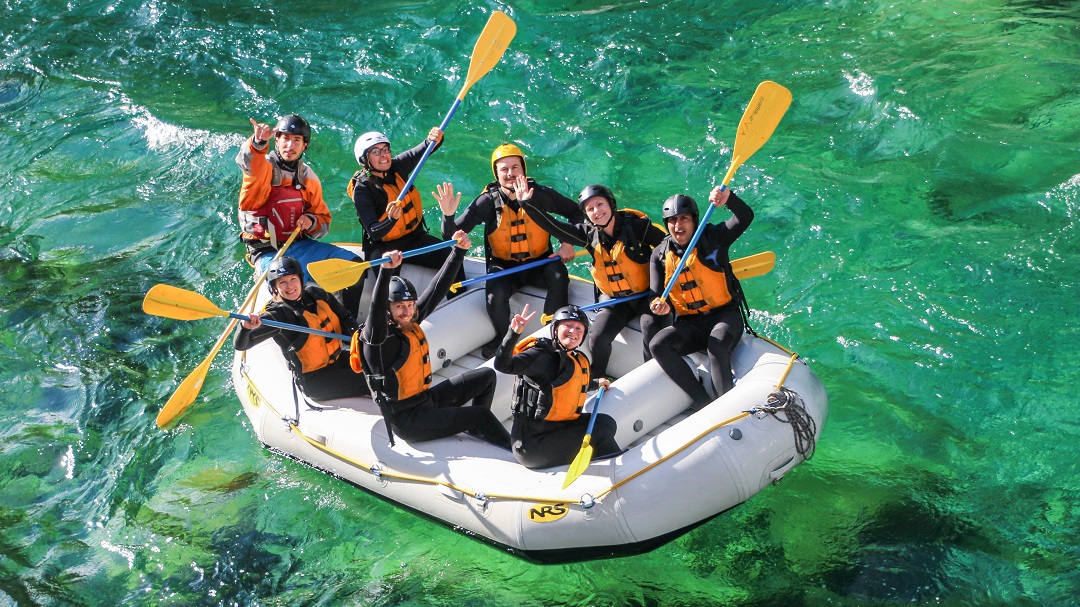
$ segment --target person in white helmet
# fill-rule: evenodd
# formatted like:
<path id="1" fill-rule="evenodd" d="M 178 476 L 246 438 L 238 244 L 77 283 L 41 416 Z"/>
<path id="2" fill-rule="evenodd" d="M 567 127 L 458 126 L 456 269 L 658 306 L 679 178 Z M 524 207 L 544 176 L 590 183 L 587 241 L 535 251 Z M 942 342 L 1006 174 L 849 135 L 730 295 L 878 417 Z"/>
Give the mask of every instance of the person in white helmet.
<path id="1" fill-rule="evenodd" d="M 391 250 L 407 251 L 438 243 L 439 239 L 427 232 L 423 214 L 422 197 L 414 185 L 401 196 L 402 189 L 419 162 L 430 141 L 435 143 L 434 151 L 440 149 L 443 139 L 443 131 L 434 126 L 420 144 L 396 156 L 392 156 L 390 140 L 383 133 L 372 131 L 359 136 L 354 146 L 354 155 L 360 167 L 348 184 L 347 193 L 353 201 L 363 232 L 363 249 L 366 259 L 378 259 Z M 410 263 L 439 270 L 450 254 L 450 250 L 439 250 L 409 258 Z M 464 271 L 460 269 L 454 280 L 464 280 Z"/>

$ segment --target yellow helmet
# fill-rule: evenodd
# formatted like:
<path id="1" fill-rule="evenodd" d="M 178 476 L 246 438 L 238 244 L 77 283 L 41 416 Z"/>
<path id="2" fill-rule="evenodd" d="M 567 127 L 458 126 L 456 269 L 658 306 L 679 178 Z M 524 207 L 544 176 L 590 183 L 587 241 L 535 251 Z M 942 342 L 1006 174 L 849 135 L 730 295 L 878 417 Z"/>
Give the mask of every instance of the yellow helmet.
<path id="1" fill-rule="evenodd" d="M 523 171 L 527 174 L 527 168 L 525 162 L 525 156 L 522 150 L 517 146 L 511 143 L 507 143 L 499 146 L 494 150 L 491 156 L 491 165 L 493 173 L 497 179 L 497 174 L 495 170 L 495 163 L 502 158 L 513 156 L 517 156 L 521 158 Z"/>

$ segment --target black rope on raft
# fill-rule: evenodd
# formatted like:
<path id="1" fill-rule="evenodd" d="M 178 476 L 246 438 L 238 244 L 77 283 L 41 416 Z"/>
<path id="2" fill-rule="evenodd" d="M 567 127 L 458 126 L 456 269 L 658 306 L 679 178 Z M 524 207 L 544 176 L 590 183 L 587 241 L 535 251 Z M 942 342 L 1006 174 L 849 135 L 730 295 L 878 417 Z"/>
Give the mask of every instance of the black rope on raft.
<path id="1" fill-rule="evenodd" d="M 781 388 L 769 395 L 766 404 L 755 407 L 754 411 L 764 412 L 781 422 L 790 424 L 793 428 L 796 451 L 807 460 L 811 459 L 815 450 L 816 422 L 806 411 L 804 402 L 799 395 L 787 388 Z"/>

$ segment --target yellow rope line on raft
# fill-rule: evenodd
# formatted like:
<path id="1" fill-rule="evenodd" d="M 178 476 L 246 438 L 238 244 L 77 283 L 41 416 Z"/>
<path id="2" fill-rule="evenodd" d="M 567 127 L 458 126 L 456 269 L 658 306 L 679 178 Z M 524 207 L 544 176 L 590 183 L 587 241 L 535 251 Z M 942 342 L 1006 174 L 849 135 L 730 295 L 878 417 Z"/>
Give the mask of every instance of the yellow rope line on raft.
<path id="1" fill-rule="evenodd" d="M 578 503 L 572 500 L 544 497 L 478 492 L 445 481 L 390 471 L 378 470 L 378 476 L 399 480 L 446 487 L 458 491 L 475 499 L 482 493 L 485 498 L 534 503 L 559 504 Z M 598 501 L 619 488 L 686 450 L 708 435 L 727 425 L 748 417 L 750 412 L 744 412 L 709 428 L 670 453 L 607 488 L 593 498 Z M 310 445 L 321 451 L 370 473 L 375 474 L 372 466 L 367 465 L 339 452 L 304 434 L 295 421 L 289 420 L 288 424 L 297 435 Z M 791 355 L 788 364 L 775 389 L 781 388 L 799 355 L 765 337 L 758 335 L 763 339 Z M 241 366 L 241 373 L 262 402 L 280 419 L 285 419 L 275 407 L 262 394 L 246 371 Z"/>

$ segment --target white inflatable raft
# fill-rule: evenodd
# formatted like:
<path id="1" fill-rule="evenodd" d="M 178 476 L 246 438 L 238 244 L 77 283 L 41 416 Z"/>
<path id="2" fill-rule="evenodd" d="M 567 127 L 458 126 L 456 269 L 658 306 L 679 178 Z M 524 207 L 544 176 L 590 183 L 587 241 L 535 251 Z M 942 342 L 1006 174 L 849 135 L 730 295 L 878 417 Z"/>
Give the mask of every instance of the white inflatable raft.
<path id="1" fill-rule="evenodd" d="M 615 379 L 600 408 L 618 421 L 617 441 L 626 451 L 592 463 L 580 478 L 563 490 L 566 467 L 532 471 L 518 464 L 509 452 L 466 435 L 413 444 L 398 439 L 392 449 L 377 407 L 370 399 L 346 399 L 296 406 L 289 369 L 272 339 L 234 358 L 234 387 L 260 441 L 267 447 L 535 562 L 556 563 L 646 552 L 746 500 L 785 475 L 809 455 L 827 417 L 828 399 L 820 380 L 791 351 L 747 333 L 734 352 L 735 388 L 696 413 L 688 410 L 689 400 L 653 362 L 641 363 L 641 334 L 634 323 L 615 342 L 608 371 Z M 492 362 L 479 359 L 479 348 L 495 336 L 484 310 L 483 284 L 440 306 L 423 324 L 431 347 L 434 382 Z M 492 411 L 510 428 L 510 393 L 514 378 L 500 374 Z M 512 296 L 512 309 L 543 310 L 543 292 L 529 289 Z M 592 304 L 593 285 L 574 279 L 571 284 L 570 303 Z M 422 290 L 434 272 L 406 265 L 402 272 Z M 703 384 L 711 391 L 707 356 L 691 355 Z M 470 278 L 484 273 L 482 260 L 467 259 L 466 272 Z M 549 331 L 538 324 L 539 313 L 524 333 Z M 765 405 L 789 403 L 788 409 L 770 412 Z M 789 392 L 778 401 L 776 387 L 781 384 Z"/>

